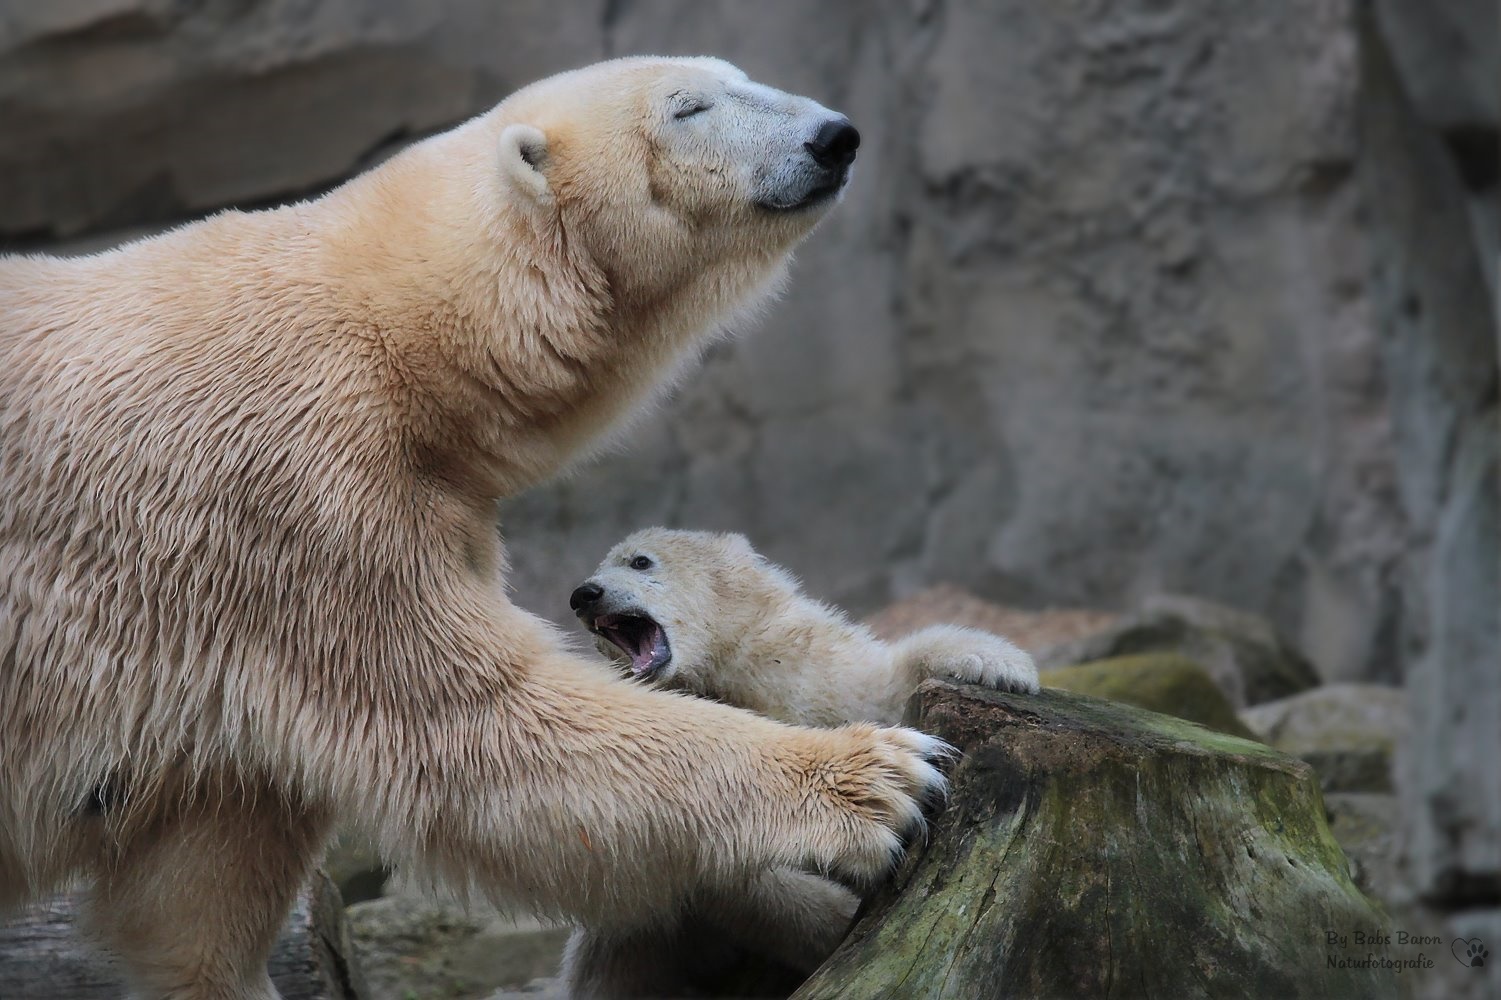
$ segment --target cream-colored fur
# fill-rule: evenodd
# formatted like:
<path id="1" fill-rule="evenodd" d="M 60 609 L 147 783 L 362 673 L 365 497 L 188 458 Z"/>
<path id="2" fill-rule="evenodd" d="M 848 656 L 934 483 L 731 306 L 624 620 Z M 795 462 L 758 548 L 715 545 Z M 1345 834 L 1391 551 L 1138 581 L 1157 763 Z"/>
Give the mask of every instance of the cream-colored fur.
<path id="1" fill-rule="evenodd" d="M 810 101 L 756 86 L 720 61 L 639 59 L 609 62 L 525 88 L 482 117 L 415 146 L 321 199 L 260 213 L 230 212 L 96 256 L 0 258 L 0 906 L 19 904 L 81 877 L 92 887 L 93 922 L 145 996 L 266 998 L 265 954 L 290 900 L 336 820 L 366 828 L 389 853 L 451 880 L 607 928 L 642 927 L 690 896 L 773 867 L 819 866 L 867 880 L 886 870 L 941 778 L 928 761 L 937 741 L 908 730 L 861 725 L 830 731 L 793 728 L 726 706 L 626 683 L 570 652 L 556 630 L 507 602 L 494 501 L 537 482 L 598 441 L 696 354 L 709 332 L 777 284 L 793 245 L 809 231 L 843 178 L 811 162 L 804 143 L 833 114 Z"/>
<path id="2" fill-rule="evenodd" d="M 1038 673 L 1030 656 L 1005 638 L 981 630 L 949 625 L 930 626 L 889 644 L 836 609 L 804 594 L 795 578 L 754 551 L 744 536 L 655 528 L 636 532 L 613 548 L 588 581 L 603 592 L 589 610 L 591 616 L 640 612 L 661 623 L 672 657 L 649 677 L 657 686 L 683 690 L 795 724 L 832 727 L 857 720 L 897 724 L 916 685 L 930 677 L 949 677 L 1006 690 L 1036 692 Z M 596 640 L 602 652 L 623 661 L 621 650 L 601 637 Z"/>
<path id="3" fill-rule="evenodd" d="M 573 598 L 580 618 L 589 627 L 621 618 L 649 619 L 660 626 L 666 658 L 634 659 L 601 633 L 596 640 L 602 652 L 619 662 L 623 670 L 656 686 L 686 691 L 798 725 L 835 726 L 859 720 L 897 724 L 915 687 L 927 677 L 950 677 L 1006 690 L 1033 692 L 1039 690 L 1038 670 L 1028 654 L 1003 637 L 975 629 L 944 625 L 923 629 L 890 644 L 834 608 L 805 595 L 792 575 L 758 555 L 743 536 L 655 528 L 636 532 L 614 547 Z M 730 898 L 724 892 L 692 898 L 675 921 L 649 939 L 591 927 L 573 933 L 561 974 L 573 997 L 596 998 L 677 995 L 749 954 L 772 959 L 805 974 L 820 965 L 843 937 L 859 899 L 816 875 L 772 869 Z"/>

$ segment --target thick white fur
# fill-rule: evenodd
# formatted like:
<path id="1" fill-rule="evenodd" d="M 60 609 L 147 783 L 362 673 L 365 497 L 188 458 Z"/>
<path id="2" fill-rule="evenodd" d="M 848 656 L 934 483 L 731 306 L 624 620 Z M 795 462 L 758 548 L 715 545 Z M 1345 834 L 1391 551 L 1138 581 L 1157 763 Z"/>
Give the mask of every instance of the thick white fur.
<path id="1" fill-rule="evenodd" d="M 926 628 L 889 644 L 838 610 L 804 594 L 794 576 L 757 554 L 744 536 L 654 528 L 635 532 L 613 548 L 588 580 L 604 591 L 592 610 L 601 613 L 644 612 L 663 626 L 673 657 L 652 679 L 657 686 L 686 691 L 798 725 L 836 726 L 861 720 L 897 724 L 916 685 L 929 677 L 950 677 L 1004 690 L 1037 692 L 1038 672 L 1029 654 L 1003 637 L 975 629 L 945 625 Z M 677 995 L 715 961 L 728 966 L 744 952 L 767 956 L 806 974 L 826 959 L 846 931 L 859 898 L 822 878 L 773 869 L 730 900 L 723 894 L 692 899 L 676 920 L 649 939 L 590 927 L 573 933 L 561 973 L 573 997 L 600 998 Z M 599 649 L 629 668 L 629 658 L 601 638 Z M 634 568 L 643 556 L 650 566 Z"/>
<path id="2" fill-rule="evenodd" d="M 689 897 L 775 867 L 823 866 L 866 879 L 885 871 L 942 779 L 927 760 L 934 742 L 912 731 L 863 725 L 828 731 L 793 728 L 729 707 L 626 683 L 570 652 L 554 629 L 507 601 L 494 500 L 534 484 L 599 440 L 694 357 L 717 324 L 773 287 L 823 206 L 775 213 L 756 202 L 795 197 L 809 185 L 803 139 L 831 114 L 810 101 L 758 87 L 717 60 L 635 59 L 605 63 L 525 88 L 482 117 L 417 145 L 319 200 L 252 214 L 231 212 L 90 258 L 0 258 L 0 909 L 85 878 L 98 932 L 120 955 L 141 995 L 180 998 L 268 998 L 264 958 L 290 901 L 337 820 L 366 828 L 390 854 L 452 880 L 604 927 L 640 928 Z M 704 98 L 720 110 L 677 120 L 683 101 Z"/>

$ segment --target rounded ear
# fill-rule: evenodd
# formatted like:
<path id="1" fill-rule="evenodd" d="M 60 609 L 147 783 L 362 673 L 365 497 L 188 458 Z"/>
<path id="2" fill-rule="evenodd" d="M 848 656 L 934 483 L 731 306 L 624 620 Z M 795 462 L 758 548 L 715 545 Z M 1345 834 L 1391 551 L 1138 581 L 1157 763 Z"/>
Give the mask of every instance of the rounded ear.
<path id="1" fill-rule="evenodd" d="M 741 533 L 727 532 L 723 536 L 725 542 L 731 550 L 750 555 L 758 555 L 747 537 Z"/>
<path id="2" fill-rule="evenodd" d="M 548 157 L 548 145 L 546 135 L 534 126 L 514 123 L 504 129 L 499 140 L 499 153 L 502 176 L 518 195 L 534 203 L 545 204 L 552 201 L 552 192 L 542 169 Z"/>

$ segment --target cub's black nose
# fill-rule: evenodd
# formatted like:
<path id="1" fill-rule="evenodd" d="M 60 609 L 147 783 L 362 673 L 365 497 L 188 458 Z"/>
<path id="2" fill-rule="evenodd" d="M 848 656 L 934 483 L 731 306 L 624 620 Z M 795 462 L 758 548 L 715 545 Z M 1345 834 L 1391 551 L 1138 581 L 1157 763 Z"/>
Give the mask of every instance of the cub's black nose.
<path id="1" fill-rule="evenodd" d="M 592 582 L 586 582 L 575 589 L 572 593 L 570 599 L 570 608 L 576 612 L 584 610 L 598 601 L 604 592 L 601 586 Z"/>
<path id="2" fill-rule="evenodd" d="M 839 118 L 825 122 L 811 141 L 805 143 L 805 148 L 819 165 L 831 169 L 844 169 L 855 159 L 861 136 L 847 119 Z"/>

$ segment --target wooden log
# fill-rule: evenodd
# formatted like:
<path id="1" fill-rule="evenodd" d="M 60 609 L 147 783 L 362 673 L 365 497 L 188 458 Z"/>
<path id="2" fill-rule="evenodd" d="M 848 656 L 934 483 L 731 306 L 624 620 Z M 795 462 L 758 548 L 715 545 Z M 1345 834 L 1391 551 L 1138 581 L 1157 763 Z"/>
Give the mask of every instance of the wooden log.
<path id="1" fill-rule="evenodd" d="M 92 944 L 77 928 L 78 899 L 62 895 L 35 906 L 0 927 L 0 998 L 35 1000 L 116 1000 L 127 993 L 117 962 Z M 356 1000 L 369 994 L 356 967 L 338 889 L 320 872 L 300 895 L 269 960 L 270 977 L 284 1000 Z"/>
<path id="2" fill-rule="evenodd" d="M 1209 731 L 1181 720 L 1061 691 L 1014 695 L 946 682 L 927 682 L 909 705 L 909 722 L 956 745 L 967 754 L 954 773 L 951 805 L 891 882 L 867 900 L 855 928 L 831 958 L 794 995 L 801 1000 L 848 998 L 1156 997 L 1171 1000 L 1199 997 L 1368 998 L 1395 996 L 1395 973 L 1326 944 L 1326 933 L 1381 932 L 1387 917 L 1352 884 L 1348 864 L 1328 828 L 1317 781 L 1307 764 L 1254 742 Z"/>

